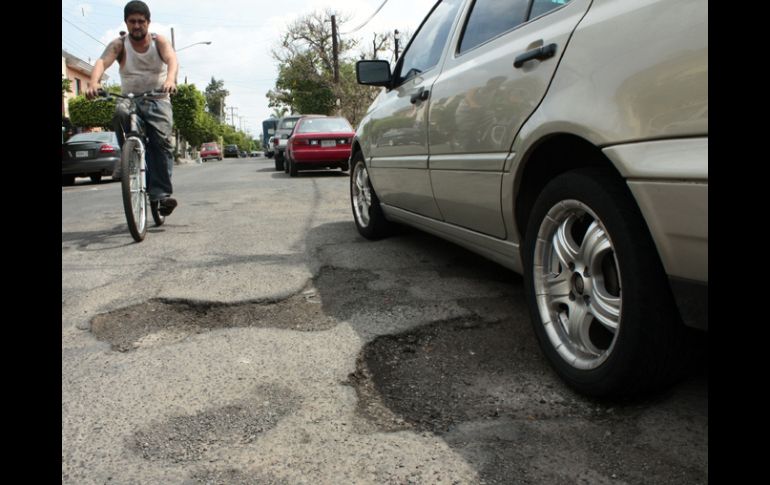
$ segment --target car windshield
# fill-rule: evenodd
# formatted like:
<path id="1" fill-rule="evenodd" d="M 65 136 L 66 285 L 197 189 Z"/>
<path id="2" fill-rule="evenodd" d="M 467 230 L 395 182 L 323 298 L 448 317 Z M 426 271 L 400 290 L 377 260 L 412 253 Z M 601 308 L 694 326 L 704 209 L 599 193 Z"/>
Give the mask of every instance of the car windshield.
<path id="1" fill-rule="evenodd" d="M 67 142 L 84 142 L 84 141 L 113 143 L 113 132 L 91 132 L 89 133 L 82 133 L 73 135 Z"/>
<path id="2" fill-rule="evenodd" d="M 303 120 L 296 133 L 309 133 L 330 132 L 334 133 L 341 132 L 351 132 L 353 131 L 347 120 L 343 118 L 316 118 L 312 119 L 307 119 Z"/>

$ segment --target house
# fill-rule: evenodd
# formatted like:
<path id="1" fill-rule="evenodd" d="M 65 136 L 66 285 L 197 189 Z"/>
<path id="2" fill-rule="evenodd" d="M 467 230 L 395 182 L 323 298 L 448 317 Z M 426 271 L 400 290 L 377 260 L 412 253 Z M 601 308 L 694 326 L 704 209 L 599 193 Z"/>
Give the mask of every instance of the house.
<path id="1" fill-rule="evenodd" d="M 87 88 L 94 66 L 62 49 L 62 75 L 71 81 L 71 92 L 65 92 L 62 98 L 62 117 L 69 118 L 68 102 L 72 98 L 83 93 L 83 91 Z M 110 78 L 105 73 L 102 77 L 102 83 Z"/>

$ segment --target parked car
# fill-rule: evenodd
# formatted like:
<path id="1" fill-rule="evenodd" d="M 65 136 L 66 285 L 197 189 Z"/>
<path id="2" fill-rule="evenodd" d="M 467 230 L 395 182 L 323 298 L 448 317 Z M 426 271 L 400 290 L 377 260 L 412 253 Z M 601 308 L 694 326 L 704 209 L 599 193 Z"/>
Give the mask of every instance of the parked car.
<path id="1" fill-rule="evenodd" d="M 351 151 L 351 142 L 356 133 L 346 119 L 341 117 L 304 117 L 299 119 L 287 144 L 284 168 L 292 177 L 296 176 L 300 169 L 340 168 L 344 171 L 348 171 Z"/>
<path id="2" fill-rule="evenodd" d="M 290 115 L 282 118 L 278 121 L 273 139 L 273 146 L 275 161 L 275 170 L 284 170 L 284 154 L 288 140 L 292 133 L 296 122 L 304 115 Z"/>
<path id="3" fill-rule="evenodd" d="M 388 61 L 359 61 L 356 67 L 359 83 L 384 87 L 360 123 L 352 149 L 350 191 L 354 219 L 360 233 L 371 240 L 389 235 L 395 222 L 411 225 L 449 240 L 522 273 L 533 326 L 542 350 L 558 374 L 576 390 L 592 396 L 633 395 L 664 387 L 677 378 L 692 342 L 684 325 L 707 330 L 708 259 L 708 0 L 590 1 L 443 0 L 436 3 L 391 71 Z"/>
<path id="4" fill-rule="evenodd" d="M 99 182 L 104 175 L 112 175 L 120 160 L 121 152 L 116 133 L 109 131 L 93 132 L 75 134 L 62 144 L 62 185 L 72 185 L 77 177 L 89 177 L 94 182 Z"/>
<path id="5" fill-rule="evenodd" d="M 224 153 L 224 157 L 239 157 L 239 149 L 237 145 L 235 144 L 227 144 L 229 145 L 225 145 Z"/>
<path id="6" fill-rule="evenodd" d="M 200 150 L 200 157 L 204 162 L 210 159 L 220 160 L 220 162 L 223 158 L 222 151 L 216 142 L 210 142 L 208 143 L 202 143 Z"/>
<path id="7" fill-rule="evenodd" d="M 257 150 L 253 150 L 248 154 L 252 157 L 257 157 L 259 156 L 259 152 Z"/>
<path id="8" fill-rule="evenodd" d="M 239 156 L 242 158 L 247 158 L 249 156 L 248 152 L 244 150 L 240 150 L 239 152 Z"/>
<path id="9" fill-rule="evenodd" d="M 264 154 L 266 158 L 272 158 L 274 155 L 274 143 L 275 137 L 271 135 L 268 139 L 268 142 L 265 148 L 265 150 Z M 277 170 L 277 166 L 276 164 L 276 168 Z"/>

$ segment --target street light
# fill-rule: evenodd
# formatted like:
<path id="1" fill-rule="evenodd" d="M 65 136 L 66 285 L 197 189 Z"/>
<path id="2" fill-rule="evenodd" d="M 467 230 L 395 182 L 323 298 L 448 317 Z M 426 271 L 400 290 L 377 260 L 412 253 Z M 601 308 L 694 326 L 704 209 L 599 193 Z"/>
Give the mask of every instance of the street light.
<path id="1" fill-rule="evenodd" d="M 209 45 L 213 42 L 211 41 L 204 41 L 200 42 L 194 43 L 184 47 L 175 50 L 178 52 L 180 51 L 199 44 L 204 44 Z"/>

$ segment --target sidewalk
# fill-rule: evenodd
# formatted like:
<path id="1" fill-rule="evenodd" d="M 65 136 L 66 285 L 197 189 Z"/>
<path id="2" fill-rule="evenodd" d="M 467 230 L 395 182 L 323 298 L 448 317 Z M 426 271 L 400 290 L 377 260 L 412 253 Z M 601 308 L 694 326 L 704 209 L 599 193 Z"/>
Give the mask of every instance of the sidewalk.
<path id="1" fill-rule="evenodd" d="M 192 158 L 188 158 L 184 157 L 186 158 L 179 158 L 175 160 L 175 165 L 188 164 L 201 163 L 200 157 L 196 159 Z"/>

